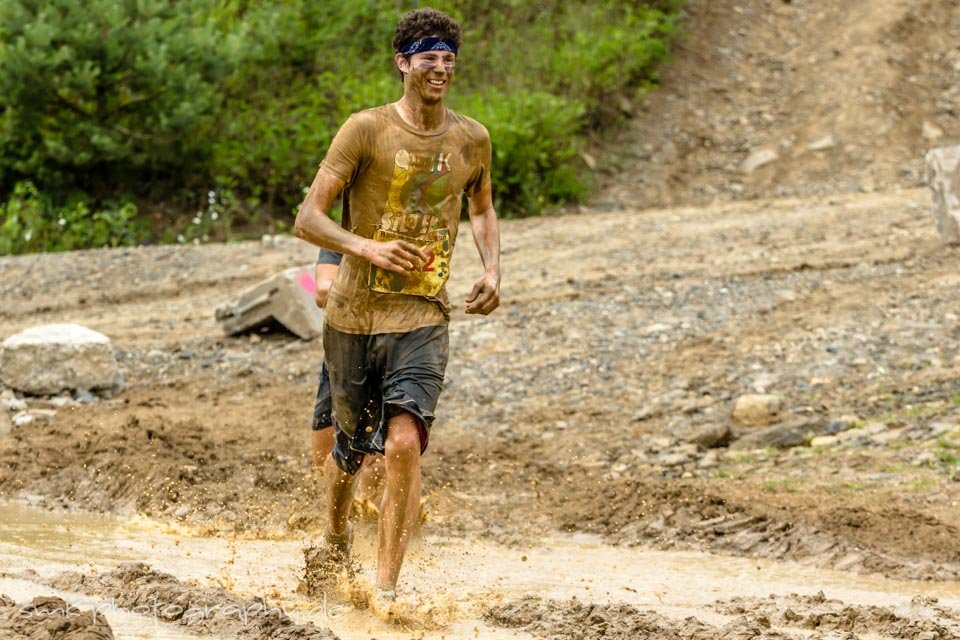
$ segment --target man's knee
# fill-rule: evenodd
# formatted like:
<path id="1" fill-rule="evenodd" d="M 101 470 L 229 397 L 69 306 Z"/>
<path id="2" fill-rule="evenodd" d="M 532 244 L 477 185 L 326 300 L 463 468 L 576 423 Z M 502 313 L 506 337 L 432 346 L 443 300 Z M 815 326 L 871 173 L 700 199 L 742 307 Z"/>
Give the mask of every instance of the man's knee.
<path id="1" fill-rule="evenodd" d="M 417 418 L 408 412 L 404 411 L 389 419 L 386 447 L 386 454 L 391 455 L 419 455 L 421 450 L 420 426 Z"/>

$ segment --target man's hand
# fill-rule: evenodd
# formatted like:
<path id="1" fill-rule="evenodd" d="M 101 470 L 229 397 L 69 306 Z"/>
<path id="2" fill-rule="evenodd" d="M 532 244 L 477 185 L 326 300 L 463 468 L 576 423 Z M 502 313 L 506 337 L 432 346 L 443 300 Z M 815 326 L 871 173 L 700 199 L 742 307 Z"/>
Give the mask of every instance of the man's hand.
<path id="1" fill-rule="evenodd" d="M 324 308 L 332 283 L 336 276 L 338 269 L 338 265 L 322 263 L 315 266 L 315 280 L 316 284 L 315 301 L 316 305 L 320 308 Z"/>
<path id="2" fill-rule="evenodd" d="M 363 257 L 377 266 L 390 271 L 405 273 L 412 273 L 418 271 L 421 264 L 428 261 L 428 256 L 418 247 L 412 243 L 401 240 L 394 240 L 383 242 L 371 240 L 366 245 L 363 253 Z"/>
<path id="3" fill-rule="evenodd" d="M 494 273 L 486 273 L 474 286 L 466 300 L 467 305 L 465 313 L 472 314 L 488 315 L 498 307 L 500 302 L 499 293 L 499 278 Z"/>

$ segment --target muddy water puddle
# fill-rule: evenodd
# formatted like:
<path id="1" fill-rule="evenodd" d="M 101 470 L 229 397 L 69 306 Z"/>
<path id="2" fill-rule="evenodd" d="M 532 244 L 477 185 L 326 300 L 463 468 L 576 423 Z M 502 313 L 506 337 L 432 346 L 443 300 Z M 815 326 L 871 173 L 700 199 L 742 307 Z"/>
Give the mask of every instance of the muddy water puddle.
<path id="1" fill-rule="evenodd" d="M 902 606 L 918 595 L 937 597 L 942 605 L 960 609 L 960 583 L 909 582 L 823 570 L 798 564 L 716 556 L 690 552 L 661 552 L 610 546 L 586 536 L 543 539 L 528 548 L 507 548 L 479 541 L 436 536 L 429 533 L 412 546 L 400 585 L 407 597 L 432 604 L 444 626 L 442 633 L 427 632 L 425 637 L 470 638 L 529 638 L 524 633 L 490 626 L 481 619 L 488 606 L 532 594 L 543 598 L 598 603 L 625 603 L 673 618 L 694 616 L 707 623 L 720 624 L 730 619 L 708 607 L 715 602 L 735 596 L 752 597 L 810 595 L 823 591 L 827 597 L 858 605 Z M 421 637 L 382 624 L 362 608 L 306 600 L 296 593 L 302 559 L 303 540 L 250 540 L 195 537 L 149 521 L 44 512 L 18 505 L 0 505 L 0 569 L 8 575 L 33 570 L 45 578 L 66 569 L 85 572 L 109 570 L 126 561 L 140 561 L 185 581 L 226 588 L 240 596 L 261 596 L 285 609 L 292 619 L 330 627 L 341 639 Z M 355 547 L 364 569 L 359 582 L 369 584 L 373 578 L 373 527 L 358 527 Z M 137 636 L 138 617 L 128 626 L 117 611 L 108 617 L 119 638 L 165 637 L 191 638 L 160 622 L 163 632 Z M 53 591 L 24 580 L 2 580 L 0 590 L 20 602 Z M 74 604 L 94 602 L 87 595 L 57 594 Z"/>

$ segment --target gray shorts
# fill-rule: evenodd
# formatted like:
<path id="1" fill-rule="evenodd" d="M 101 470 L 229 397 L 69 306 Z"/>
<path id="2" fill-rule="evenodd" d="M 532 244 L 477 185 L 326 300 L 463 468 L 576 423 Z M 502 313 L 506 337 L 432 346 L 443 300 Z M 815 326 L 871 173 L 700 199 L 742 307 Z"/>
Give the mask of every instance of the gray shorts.
<path id="1" fill-rule="evenodd" d="M 332 425 L 332 414 L 331 397 L 329 375 L 325 360 L 322 365 L 318 383 L 318 388 L 315 402 L 314 415 L 312 425 L 312 431 L 319 431 Z"/>
<path id="2" fill-rule="evenodd" d="M 426 450 L 438 400 L 441 392 L 448 356 L 448 331 L 446 325 L 421 328 L 410 332 L 368 335 L 348 334 L 325 325 L 323 336 L 326 362 L 329 370 L 333 422 L 335 430 L 334 460 L 343 471 L 354 474 L 358 471 L 367 453 L 384 453 L 389 419 L 406 411 L 416 418 L 420 432 L 421 454 Z"/>

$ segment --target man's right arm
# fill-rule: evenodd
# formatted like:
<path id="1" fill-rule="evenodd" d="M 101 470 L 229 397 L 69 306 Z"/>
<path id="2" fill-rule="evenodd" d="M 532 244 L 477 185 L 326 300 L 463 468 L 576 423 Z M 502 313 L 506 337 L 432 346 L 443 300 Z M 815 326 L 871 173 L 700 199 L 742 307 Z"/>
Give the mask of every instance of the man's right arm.
<path id="1" fill-rule="evenodd" d="M 328 213 L 335 199 L 346 185 L 345 181 L 321 169 L 317 174 L 309 191 L 297 214 L 294 228 L 296 236 L 312 244 L 330 249 L 339 253 L 359 257 L 385 269 L 403 273 L 410 273 L 416 270 L 419 260 L 426 261 L 428 257 L 415 245 L 401 240 L 378 242 L 356 235 L 343 228 L 330 218 Z"/>

